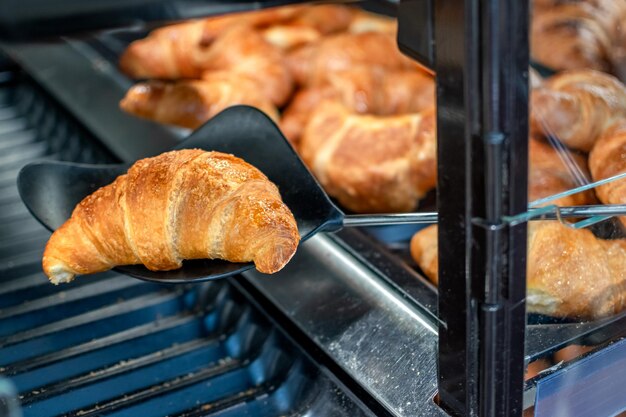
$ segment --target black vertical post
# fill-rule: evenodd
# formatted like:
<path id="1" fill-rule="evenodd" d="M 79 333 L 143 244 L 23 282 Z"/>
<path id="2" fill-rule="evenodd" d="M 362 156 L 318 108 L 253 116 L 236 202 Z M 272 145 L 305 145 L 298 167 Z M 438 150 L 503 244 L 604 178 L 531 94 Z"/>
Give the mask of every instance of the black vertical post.
<path id="1" fill-rule="evenodd" d="M 472 416 L 521 416 L 524 363 L 526 225 L 511 227 L 501 221 L 503 216 L 525 212 L 527 205 L 528 98 L 528 1 L 470 0 L 435 0 L 434 7 L 435 46 L 435 69 L 437 76 L 438 140 L 439 282 L 439 315 L 442 322 L 439 339 L 439 396 L 441 404 L 454 414 Z"/>

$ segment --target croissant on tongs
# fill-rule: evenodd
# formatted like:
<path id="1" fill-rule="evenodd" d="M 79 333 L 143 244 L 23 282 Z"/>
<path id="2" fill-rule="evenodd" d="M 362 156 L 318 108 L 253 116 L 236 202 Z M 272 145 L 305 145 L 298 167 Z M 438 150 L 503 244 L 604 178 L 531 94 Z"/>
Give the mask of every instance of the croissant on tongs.
<path id="1" fill-rule="evenodd" d="M 120 176 L 111 184 L 99 189 L 78 204 L 69 220 L 52 235 L 44 251 L 43 270 L 53 283 L 70 282 L 76 275 L 100 272 L 122 265 L 142 264 L 151 270 L 162 271 L 180 268 L 184 259 L 223 259 L 233 262 L 253 262 L 261 273 L 273 273 L 282 269 L 295 253 L 300 238 L 294 216 L 282 201 L 277 187 L 258 170 L 244 161 L 231 155 L 194 149 L 174 151 L 138 161 L 125 174 Z"/>

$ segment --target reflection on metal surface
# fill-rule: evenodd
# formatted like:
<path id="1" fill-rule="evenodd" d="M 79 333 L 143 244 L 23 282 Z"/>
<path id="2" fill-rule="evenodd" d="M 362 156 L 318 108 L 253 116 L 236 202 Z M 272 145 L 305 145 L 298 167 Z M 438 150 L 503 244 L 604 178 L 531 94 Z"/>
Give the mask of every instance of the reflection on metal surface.
<path id="1" fill-rule="evenodd" d="M 436 327 L 432 321 L 403 300 L 378 277 L 327 236 L 319 235 L 302 245 L 297 255 L 284 270 L 270 278 L 252 271 L 243 274 L 303 330 L 329 355 L 379 401 L 395 414 L 408 416 L 425 415 L 431 416 L 446 415 L 432 400 L 437 390 L 436 368 L 437 342 Z"/>

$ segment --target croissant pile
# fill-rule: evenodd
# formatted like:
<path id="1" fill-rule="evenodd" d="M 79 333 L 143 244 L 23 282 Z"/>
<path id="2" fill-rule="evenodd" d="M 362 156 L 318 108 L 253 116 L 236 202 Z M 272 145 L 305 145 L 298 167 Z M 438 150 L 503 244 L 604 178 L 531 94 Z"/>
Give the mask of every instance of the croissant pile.
<path id="1" fill-rule="evenodd" d="M 71 281 L 77 275 L 96 273 L 122 265 L 142 264 L 153 271 L 165 271 L 180 268 L 184 259 L 223 259 L 233 262 L 253 262 L 259 272 L 270 274 L 281 270 L 295 253 L 299 242 L 298 229 L 293 215 L 282 201 L 277 187 L 258 170 L 244 161 L 231 155 L 193 149 L 167 152 L 158 156 L 137 161 L 125 174 L 120 176 L 111 184 L 99 189 L 78 204 L 71 216 L 50 238 L 43 255 L 43 269 L 53 284 Z"/>
<path id="2" fill-rule="evenodd" d="M 608 178 L 626 172 L 626 90 L 621 82 L 609 75 L 593 70 L 583 69 L 565 71 L 545 80 L 537 80 L 531 95 L 531 137 L 529 143 L 529 202 L 551 196 L 582 185 L 572 171 L 577 169 L 580 177 L 595 181 Z M 527 311 L 558 317 L 593 319 L 616 314 L 626 309 L 626 238 L 600 239 L 587 229 L 574 229 L 555 221 L 529 222 L 528 235 L 527 295 Z M 431 226 L 416 233 L 410 242 L 410 251 L 413 258 L 427 277 L 437 285 L 438 279 L 438 255 L 437 226 Z M 626 181 L 618 180 L 584 192 L 563 197 L 549 203 L 568 206 L 595 204 L 597 199 L 606 204 L 626 204 Z M 572 150 L 548 144 L 549 138 L 559 141 Z M 626 226 L 626 218 L 620 218 L 621 222 Z"/>
<path id="3" fill-rule="evenodd" d="M 393 21 L 341 5 L 320 5 L 316 6 L 290 6 L 209 18 L 177 24 L 155 30 L 146 37 L 130 44 L 120 59 L 120 69 L 133 79 L 155 79 L 170 82 L 173 88 L 166 88 L 152 106 L 159 107 L 166 103 L 172 107 L 185 108 L 176 111 L 181 117 L 159 117 L 164 111 L 140 111 L 134 101 L 137 88 L 151 88 L 150 82 L 138 84 L 124 99 L 122 109 L 132 114 L 164 123 L 194 128 L 199 125 L 186 123 L 190 118 L 204 122 L 225 107 L 239 104 L 258 105 L 260 95 L 277 107 L 285 106 L 294 89 L 294 77 L 303 77 L 292 66 L 306 66 L 301 57 L 307 45 L 325 42 L 340 33 L 339 41 L 315 51 L 338 60 L 336 48 L 341 47 L 349 56 L 343 59 L 344 65 L 361 60 L 364 48 L 381 47 L 395 49 Z M 180 83 L 190 79 L 208 81 L 212 86 L 194 83 L 197 90 L 215 90 L 216 77 L 220 86 L 224 86 L 224 80 L 229 79 L 230 91 L 245 93 L 253 98 L 243 99 L 243 94 L 220 93 L 220 106 L 213 106 L 214 99 L 197 102 L 191 106 L 186 106 L 187 102 L 177 91 Z M 259 108 L 272 116 L 277 111 L 264 103 Z M 396 51 L 394 57 L 406 64 L 411 62 Z M 237 76 L 246 81 L 240 86 L 236 80 Z M 381 54 L 377 62 L 385 61 Z"/>
<path id="4" fill-rule="evenodd" d="M 120 59 L 120 68 L 132 78 L 143 79 L 129 90 L 119 106 L 128 113 L 162 123 L 195 129 L 227 107 L 238 104 L 248 104 L 258 108 L 274 119 L 331 196 L 335 198 L 347 209 L 355 212 L 410 211 L 416 207 L 420 198 L 436 186 L 436 147 L 434 115 L 435 93 L 433 78 L 400 53 L 395 41 L 396 24 L 393 20 L 341 5 L 315 6 L 293 6 L 205 19 L 164 27 L 131 44 Z M 318 128 L 331 124 L 341 129 L 329 141 Z M 363 151 L 358 158 L 350 157 L 356 146 Z"/>
<path id="5" fill-rule="evenodd" d="M 584 69 L 567 71 L 557 74 L 544 81 L 532 91 L 530 105 L 530 122 L 531 132 L 538 137 L 547 138 L 551 137 L 570 148 L 589 153 L 588 163 L 591 181 L 599 181 L 626 172 L 626 88 L 616 77 L 593 70 Z M 601 202 L 607 204 L 626 204 L 626 182 L 622 179 L 597 187 L 595 193 Z M 583 176 L 588 177 L 581 155 L 574 154 L 579 160 L 577 166 L 584 168 Z M 573 205 L 590 203 L 569 201 Z M 569 189 L 581 184 L 570 183 Z M 531 152 L 531 184 L 533 173 Z M 622 222 L 626 226 L 626 219 L 621 218 Z M 553 175 L 559 171 L 551 169 Z"/>

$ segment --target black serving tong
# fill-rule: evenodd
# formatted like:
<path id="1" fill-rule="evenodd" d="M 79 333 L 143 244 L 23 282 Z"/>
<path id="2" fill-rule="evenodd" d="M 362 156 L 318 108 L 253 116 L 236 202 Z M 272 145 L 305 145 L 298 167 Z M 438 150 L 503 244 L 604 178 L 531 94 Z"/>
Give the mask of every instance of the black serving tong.
<path id="1" fill-rule="evenodd" d="M 321 231 L 330 232 L 339 230 L 344 226 L 354 225 L 401 224 L 410 221 L 432 223 L 436 222 L 436 215 L 432 213 L 414 213 L 411 219 L 401 216 L 385 215 L 376 217 L 356 216 L 351 223 L 341 210 L 331 201 L 291 147 L 275 124 L 263 113 L 251 107 L 238 106 L 227 109 L 213 118 L 178 145 L 175 149 L 197 148 L 228 153 L 238 156 L 259 169 L 278 186 L 283 200 L 294 214 L 302 241 Z M 47 161 L 28 164 L 20 172 L 18 178 L 18 188 L 22 199 L 29 210 L 45 227 L 52 231 L 60 227 L 70 216 L 75 206 L 85 197 L 104 185 L 110 184 L 116 177 L 126 172 L 130 165 L 93 165 Z M 159 272 L 151 271 L 141 265 L 121 266 L 115 269 L 120 272 L 144 280 L 171 283 L 196 282 L 227 277 L 252 268 L 253 263 L 232 263 L 220 260 L 193 260 L 183 262 L 183 267 L 177 270 Z"/>
<path id="2" fill-rule="evenodd" d="M 319 232 L 333 232 L 345 227 L 430 223 L 437 223 L 437 214 L 432 212 L 371 215 L 345 215 L 329 198 L 305 166 L 273 121 L 260 111 L 249 106 L 234 106 L 220 113 L 197 130 L 174 149 L 196 148 L 230 153 L 241 158 L 261 170 L 279 189 L 284 202 L 291 210 L 296 220 L 302 242 Z M 75 206 L 84 198 L 100 187 L 111 183 L 118 176 L 126 172 L 130 165 L 93 165 L 47 161 L 28 164 L 20 172 L 18 178 L 18 188 L 22 199 L 29 210 L 45 227 L 52 231 L 61 226 L 70 216 Z M 182 268 L 172 271 L 151 271 L 141 265 L 121 266 L 115 269 L 120 272 L 140 279 L 165 283 L 199 282 L 231 276 L 252 268 L 253 263 L 232 263 L 220 260 L 193 260 L 184 262 Z M 537 217 L 546 218 L 584 216 L 594 215 L 598 208 L 581 206 L 574 208 L 562 207 L 556 214 L 544 208 L 537 211 Z M 605 214 L 611 207 L 605 206 L 601 211 Z"/>

